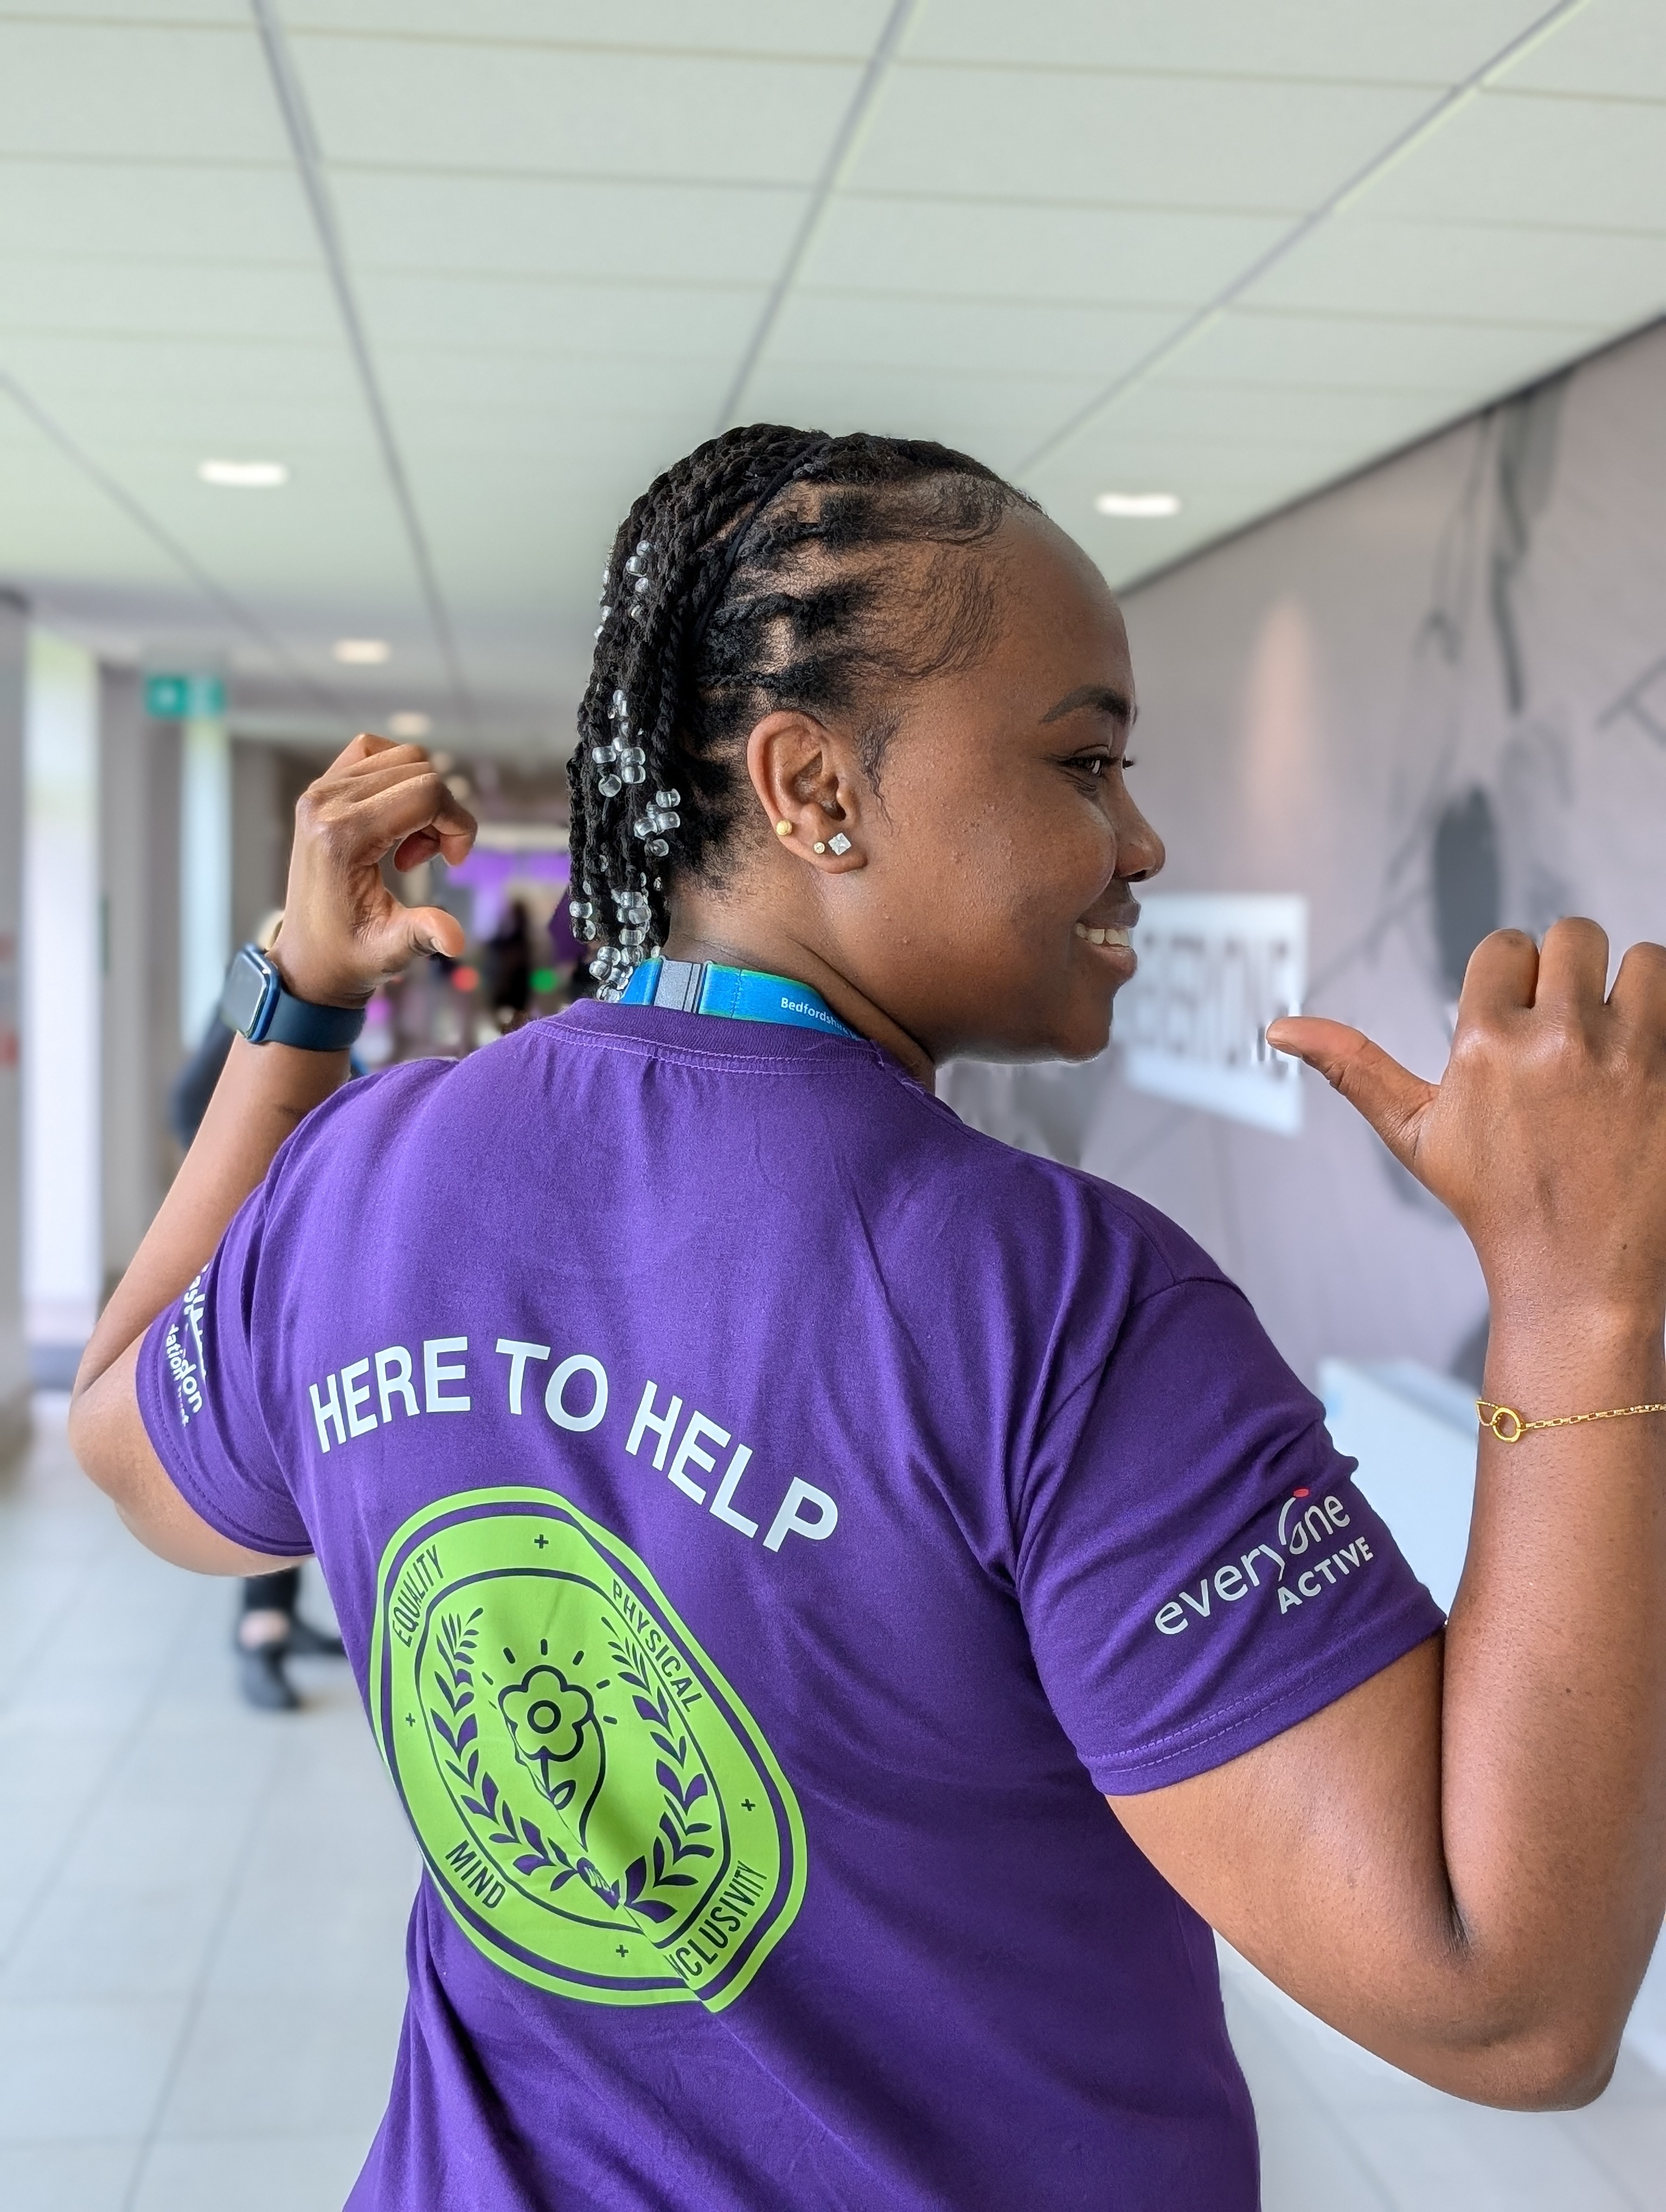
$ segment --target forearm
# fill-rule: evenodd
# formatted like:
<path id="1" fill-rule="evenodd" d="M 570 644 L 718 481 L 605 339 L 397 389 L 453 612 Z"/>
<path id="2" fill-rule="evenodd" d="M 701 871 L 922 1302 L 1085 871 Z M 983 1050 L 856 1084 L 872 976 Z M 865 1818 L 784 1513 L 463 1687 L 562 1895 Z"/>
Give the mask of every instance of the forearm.
<path id="1" fill-rule="evenodd" d="M 204 1521 L 179 1492 L 157 1455 L 139 1406 L 137 1346 L 146 1329 L 211 1258 L 238 1208 L 263 1180 L 284 1139 L 348 1077 L 348 1054 L 248 1042 L 237 1037 L 180 1172 L 98 1324 L 80 1366 L 70 1413 L 70 1443 L 87 1474 L 112 1499 L 136 1535 L 162 1556 L 206 1571 L 243 1572 L 263 1562 Z M 438 854 L 454 866 L 467 855 L 475 827 L 422 750 L 361 734 L 299 800 L 281 943 L 272 955 L 289 993 L 311 1006 L 362 1008 L 380 981 L 425 951 L 459 956 L 465 942 L 455 918 L 436 908 L 406 908 L 389 892 L 380 871 L 386 859 L 405 872 Z"/>
<path id="2" fill-rule="evenodd" d="M 84 1353 L 75 1386 L 77 1401 L 207 1262 L 243 1200 L 259 1185 L 280 1146 L 312 1109 L 337 1090 L 348 1075 L 348 1053 L 315 1053 L 274 1044 L 253 1046 L 239 1036 L 232 1048 L 198 1132 L 140 1248 L 106 1307 Z"/>
<path id="3" fill-rule="evenodd" d="M 1543 2033 L 1589 2043 L 1595 2057 L 1621 2025 L 1666 1906 L 1666 1415 L 1645 1415 L 1533 1432 L 1511 1447 L 1482 1434 L 1469 1558 L 1445 1638 L 1439 1820 L 1456 1942 L 1454 1966 L 1476 1996 L 1475 2030 L 1532 2041 Z M 1496 1312 L 1486 1377 L 1488 1397 L 1536 1417 L 1666 1400 L 1660 1322 L 1646 1311 L 1544 1316 L 1504 1303 Z"/>

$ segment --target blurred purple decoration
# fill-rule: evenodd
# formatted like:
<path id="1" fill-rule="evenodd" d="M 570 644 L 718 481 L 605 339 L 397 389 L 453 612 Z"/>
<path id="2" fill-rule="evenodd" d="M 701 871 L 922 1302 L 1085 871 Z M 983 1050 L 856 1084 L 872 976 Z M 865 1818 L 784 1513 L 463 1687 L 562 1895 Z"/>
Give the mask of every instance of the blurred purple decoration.
<path id="1" fill-rule="evenodd" d="M 555 849 L 508 850 L 476 848 L 463 862 L 449 871 L 449 881 L 470 888 L 473 893 L 472 933 L 483 940 L 495 933 L 514 882 L 548 884 L 564 892 L 570 874 L 568 853 Z M 565 898 L 557 910 L 557 923 L 565 929 Z M 567 957 L 576 957 L 575 948 Z"/>

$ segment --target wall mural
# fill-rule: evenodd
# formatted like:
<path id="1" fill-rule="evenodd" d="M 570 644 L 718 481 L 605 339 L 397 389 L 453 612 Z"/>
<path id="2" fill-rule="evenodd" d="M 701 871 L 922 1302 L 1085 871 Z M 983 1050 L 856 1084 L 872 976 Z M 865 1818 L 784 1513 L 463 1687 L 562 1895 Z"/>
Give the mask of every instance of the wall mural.
<path id="1" fill-rule="evenodd" d="M 1310 904 L 1308 1008 L 1359 1024 L 1420 1073 L 1439 1073 L 1468 953 L 1501 923 L 1540 932 L 1560 913 L 1593 914 L 1619 951 L 1637 937 L 1666 937 L 1666 330 L 1657 327 L 1161 578 L 1127 601 L 1142 713 L 1134 788 L 1169 844 L 1164 891 L 1295 894 Z M 1078 1164 L 1148 1196 L 1193 1232 L 1249 1291 L 1281 1349 L 1310 1380 L 1322 1357 L 1411 1358 L 1474 1376 L 1485 1345 L 1485 1295 L 1468 1243 L 1443 1210 L 1310 1075 L 1301 1133 L 1284 1139 L 1135 1091 L 1122 1077 L 1116 1043 L 1105 1060 L 1082 1069 L 952 1068 L 942 1088 L 958 1112 L 995 1135 Z"/>

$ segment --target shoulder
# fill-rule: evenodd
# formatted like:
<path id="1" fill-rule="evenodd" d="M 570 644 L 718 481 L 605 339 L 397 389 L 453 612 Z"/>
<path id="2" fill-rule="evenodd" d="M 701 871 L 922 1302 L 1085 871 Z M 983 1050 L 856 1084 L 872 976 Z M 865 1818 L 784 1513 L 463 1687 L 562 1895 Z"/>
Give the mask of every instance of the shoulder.
<path id="1" fill-rule="evenodd" d="M 277 1153 L 264 1184 L 270 1199 L 313 1188 L 325 1172 L 357 1174 L 370 1158 L 386 1158 L 399 1136 L 446 1097 L 447 1085 L 465 1064 L 433 1057 L 412 1060 L 353 1078 L 310 1114 Z"/>
<path id="2" fill-rule="evenodd" d="M 1117 1255 L 1119 1273 L 1130 1273 L 1133 1295 L 1146 1295 L 1195 1281 L 1224 1285 L 1228 1281 L 1212 1257 L 1168 1216 L 1137 1195 L 1085 1171 L 1018 1148 L 963 1123 L 948 1106 L 903 1081 L 902 1086 L 914 1091 L 921 1119 L 929 1115 L 928 1139 L 957 1191 L 957 1212 L 968 1231 L 1043 1247 L 1055 1261 L 1072 1255 L 1091 1267 Z"/>

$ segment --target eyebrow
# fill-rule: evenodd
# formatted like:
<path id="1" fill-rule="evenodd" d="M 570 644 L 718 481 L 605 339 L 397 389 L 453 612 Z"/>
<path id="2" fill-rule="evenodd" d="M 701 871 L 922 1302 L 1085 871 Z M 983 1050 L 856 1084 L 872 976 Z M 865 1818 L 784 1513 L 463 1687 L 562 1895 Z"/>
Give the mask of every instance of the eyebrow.
<path id="1" fill-rule="evenodd" d="M 1042 718 L 1043 726 L 1086 707 L 1106 714 L 1131 728 L 1137 711 L 1127 695 L 1110 686 L 1089 684 L 1071 691 Z"/>

